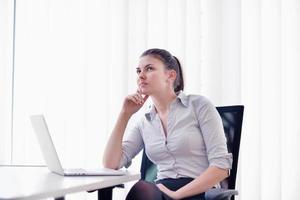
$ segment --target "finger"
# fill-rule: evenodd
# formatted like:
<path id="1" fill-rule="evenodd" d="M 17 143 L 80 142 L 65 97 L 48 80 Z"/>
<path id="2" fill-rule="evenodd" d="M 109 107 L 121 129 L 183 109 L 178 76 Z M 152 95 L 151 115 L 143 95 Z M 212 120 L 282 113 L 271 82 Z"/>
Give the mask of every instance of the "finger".
<path id="1" fill-rule="evenodd" d="M 137 93 L 141 96 L 144 101 L 146 101 L 149 96 L 150 95 L 144 95 L 139 88 L 138 90 L 137 88 Z"/>
<path id="2" fill-rule="evenodd" d="M 128 96 L 128 99 L 135 103 L 135 104 L 139 104 L 139 101 L 135 98 L 133 97 L 135 96 L 130 95 L 132 96 Z"/>
<path id="3" fill-rule="evenodd" d="M 142 99 L 143 97 L 143 95 L 141 91 L 139 90 L 141 89 L 137 89 L 137 90 L 136 94 L 140 96 Z"/>
<path id="4" fill-rule="evenodd" d="M 140 90 L 141 89 L 137 89 L 136 94 L 140 95 L 141 97 L 142 95 L 142 94 Z"/>
<path id="5" fill-rule="evenodd" d="M 137 91 L 138 92 L 134 95 L 138 98 L 139 98 L 140 102 L 143 103 L 145 102 L 143 95 Z"/>
<path id="6" fill-rule="evenodd" d="M 145 96 L 145 95 L 139 87 L 137 90 L 137 93 L 141 95 L 142 97 Z"/>
<path id="7" fill-rule="evenodd" d="M 148 99 L 149 95 L 145 95 L 143 98 L 144 103 L 147 99 Z"/>
<path id="8" fill-rule="evenodd" d="M 141 89 L 139 87 L 137 90 L 137 93 L 142 94 Z"/>
<path id="9" fill-rule="evenodd" d="M 141 93 L 137 92 L 136 94 L 141 101 L 144 102 L 144 99 Z"/>
<path id="10" fill-rule="evenodd" d="M 142 99 L 137 95 L 133 95 L 133 98 L 139 103 L 137 104 L 142 104 L 143 103 L 143 99 Z"/>

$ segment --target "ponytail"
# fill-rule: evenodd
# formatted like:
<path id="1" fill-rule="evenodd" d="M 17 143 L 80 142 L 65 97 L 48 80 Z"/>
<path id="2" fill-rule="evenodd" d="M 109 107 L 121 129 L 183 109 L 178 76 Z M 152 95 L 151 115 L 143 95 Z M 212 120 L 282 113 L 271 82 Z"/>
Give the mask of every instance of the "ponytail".
<path id="1" fill-rule="evenodd" d="M 178 66 L 178 71 L 176 71 L 177 75 L 175 83 L 177 84 L 175 85 L 174 86 L 174 90 L 176 94 L 179 93 L 179 92 L 184 90 L 184 81 L 182 69 L 180 62 L 176 56 L 173 56 L 176 61 L 176 62 Z"/>

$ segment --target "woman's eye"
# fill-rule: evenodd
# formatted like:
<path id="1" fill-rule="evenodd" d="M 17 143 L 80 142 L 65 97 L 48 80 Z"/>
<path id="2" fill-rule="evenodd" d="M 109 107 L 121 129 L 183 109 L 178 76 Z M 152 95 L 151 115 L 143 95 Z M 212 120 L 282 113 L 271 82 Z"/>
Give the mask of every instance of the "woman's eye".
<path id="1" fill-rule="evenodd" d="M 148 71 L 152 71 L 154 69 L 151 67 L 147 67 L 146 70 Z"/>
<path id="2" fill-rule="evenodd" d="M 138 68 L 136 71 L 137 74 L 140 74 L 141 72 L 140 68 L 139 70 Z"/>

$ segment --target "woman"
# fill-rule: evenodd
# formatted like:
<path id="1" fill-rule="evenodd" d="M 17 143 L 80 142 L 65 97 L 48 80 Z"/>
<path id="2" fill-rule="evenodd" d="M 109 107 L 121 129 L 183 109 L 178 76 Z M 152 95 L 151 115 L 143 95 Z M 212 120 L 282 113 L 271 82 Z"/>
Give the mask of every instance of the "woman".
<path id="1" fill-rule="evenodd" d="M 232 155 L 228 153 L 221 119 L 213 105 L 205 97 L 198 95 L 186 95 L 182 92 L 184 88 L 183 76 L 181 66 L 177 58 L 171 55 L 168 51 L 161 49 L 149 49 L 142 54 L 137 69 L 137 79 L 138 89 L 136 93 L 126 97 L 122 108 L 105 150 L 103 161 L 104 166 L 109 168 L 116 169 L 130 165 L 132 158 L 136 155 L 144 148 L 149 159 L 158 166 L 158 171 L 156 184 L 149 183 L 141 180 L 134 185 L 129 192 L 126 199 L 132 200 L 182 199 L 197 200 L 204 199 L 204 193 L 228 176 L 232 161 Z M 124 131 L 131 116 L 141 108 L 148 97 L 151 97 L 153 104 L 141 119 L 137 122 L 126 139 L 123 140 Z"/>

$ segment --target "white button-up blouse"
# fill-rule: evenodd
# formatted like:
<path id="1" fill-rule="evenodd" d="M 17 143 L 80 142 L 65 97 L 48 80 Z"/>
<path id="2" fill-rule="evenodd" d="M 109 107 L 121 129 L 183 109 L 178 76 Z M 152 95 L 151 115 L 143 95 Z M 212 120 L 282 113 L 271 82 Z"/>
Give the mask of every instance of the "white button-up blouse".
<path id="1" fill-rule="evenodd" d="M 232 161 L 232 154 L 228 153 L 224 131 L 221 119 L 216 109 L 208 99 L 199 95 L 185 95 L 182 91 L 171 104 L 167 122 L 167 136 L 165 136 L 161 121 L 155 109 L 154 105 L 150 106 L 149 110 L 133 127 L 122 144 L 122 156 L 119 167 L 129 167 L 133 158 L 144 148 L 149 159 L 157 165 L 158 172 L 157 179 L 187 177 L 195 178 L 205 171 L 210 166 L 215 166 L 224 169 L 231 169 Z"/>

